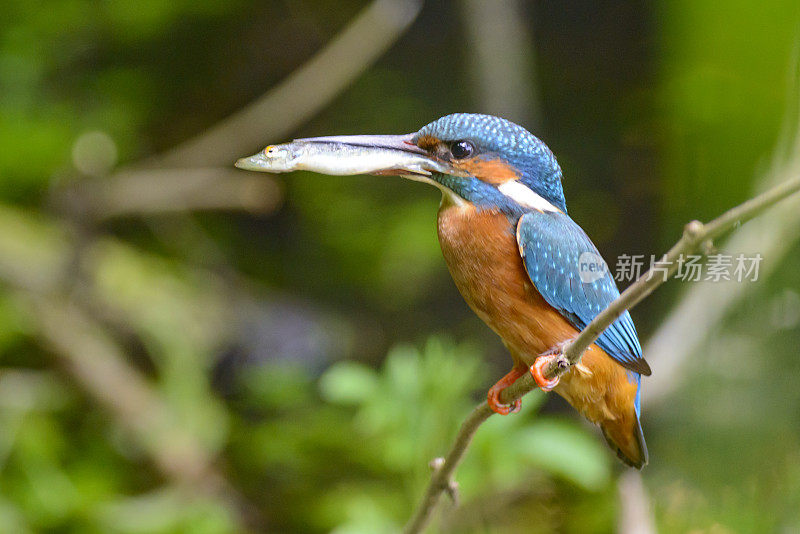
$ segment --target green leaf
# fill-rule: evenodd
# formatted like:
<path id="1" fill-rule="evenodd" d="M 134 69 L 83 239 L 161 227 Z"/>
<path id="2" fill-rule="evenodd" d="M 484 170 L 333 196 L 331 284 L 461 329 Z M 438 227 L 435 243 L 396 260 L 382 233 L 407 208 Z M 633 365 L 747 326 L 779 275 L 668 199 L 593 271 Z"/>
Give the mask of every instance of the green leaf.
<path id="1" fill-rule="evenodd" d="M 321 394 L 326 401 L 342 404 L 360 404 L 373 395 L 378 386 L 378 378 L 375 371 L 359 363 L 345 361 L 334 364 L 321 378 L 319 385 Z"/>
<path id="2" fill-rule="evenodd" d="M 518 434 L 517 442 L 524 456 L 538 466 L 556 475 L 564 478 L 588 490 L 599 490 L 610 481 L 609 457 L 600 442 L 572 423 L 550 419 L 539 419 L 528 427 L 520 430 Z"/>

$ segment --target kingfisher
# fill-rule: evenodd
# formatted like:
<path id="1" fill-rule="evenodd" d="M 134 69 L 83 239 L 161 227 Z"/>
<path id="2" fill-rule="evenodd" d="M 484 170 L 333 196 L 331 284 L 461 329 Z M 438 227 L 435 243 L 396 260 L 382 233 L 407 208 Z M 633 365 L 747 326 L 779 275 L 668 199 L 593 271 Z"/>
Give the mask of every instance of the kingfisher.
<path id="1" fill-rule="evenodd" d="M 542 390 L 556 392 L 590 421 L 599 425 L 608 444 L 625 464 L 640 469 L 649 461 L 640 421 L 641 375 L 650 375 L 631 316 L 626 310 L 561 378 L 548 379 L 541 370 L 558 355 L 559 347 L 570 341 L 620 294 L 601 254 L 586 233 L 568 214 L 562 186 L 562 171 L 549 147 L 526 129 L 505 119 L 485 114 L 456 113 L 444 116 L 407 135 L 368 135 L 321 137 L 296 141 L 294 146 L 313 147 L 324 152 L 326 143 L 333 147 L 335 165 L 323 157 L 324 164 L 299 160 L 278 172 L 303 168 L 331 174 L 365 173 L 380 175 L 394 174 L 435 186 L 443 193 L 438 213 L 438 236 L 443 256 L 456 286 L 470 308 L 500 337 L 514 361 L 510 371 L 488 390 L 487 401 L 493 411 L 504 416 L 521 410 L 521 398 L 508 406 L 499 399 L 502 391 L 528 372 Z M 241 168 L 271 172 L 266 158 L 280 153 L 279 145 L 267 147 L 263 152 L 236 163 Z"/>

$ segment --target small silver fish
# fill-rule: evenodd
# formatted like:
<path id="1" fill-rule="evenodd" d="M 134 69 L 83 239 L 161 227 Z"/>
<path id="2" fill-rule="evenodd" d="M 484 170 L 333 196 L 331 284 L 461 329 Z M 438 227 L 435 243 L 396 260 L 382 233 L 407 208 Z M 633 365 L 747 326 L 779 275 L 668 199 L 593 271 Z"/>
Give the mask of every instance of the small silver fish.
<path id="1" fill-rule="evenodd" d="M 236 167 L 246 170 L 275 173 L 280 173 L 304 170 L 331 175 L 378 174 L 420 175 L 425 176 L 431 175 L 431 170 L 438 171 L 440 166 L 426 152 L 410 142 L 411 135 L 366 135 L 364 136 L 339 136 L 299 139 L 289 143 L 268 146 L 262 151 L 252 156 L 240 159 L 235 163 Z"/>

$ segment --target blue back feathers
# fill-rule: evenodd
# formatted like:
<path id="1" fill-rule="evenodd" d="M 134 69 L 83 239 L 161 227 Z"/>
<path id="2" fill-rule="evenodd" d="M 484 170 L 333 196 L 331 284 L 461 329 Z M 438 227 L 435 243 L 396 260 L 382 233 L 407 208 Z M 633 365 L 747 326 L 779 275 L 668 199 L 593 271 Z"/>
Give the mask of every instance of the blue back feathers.
<path id="1" fill-rule="evenodd" d="M 581 269 L 586 267 L 587 262 L 602 262 L 602 258 L 594 245 L 581 228 L 565 214 L 533 211 L 522 216 L 518 222 L 517 237 L 525 267 L 531 280 L 544 299 L 561 313 L 579 332 L 600 312 L 620 295 L 608 269 L 597 271 L 584 271 L 584 281 L 581 277 Z M 625 311 L 615 322 L 600 335 L 596 342 L 604 351 L 626 368 L 641 374 L 649 375 L 651 371 L 647 363 L 642 357 L 642 351 L 634 325 L 629 313 Z"/>

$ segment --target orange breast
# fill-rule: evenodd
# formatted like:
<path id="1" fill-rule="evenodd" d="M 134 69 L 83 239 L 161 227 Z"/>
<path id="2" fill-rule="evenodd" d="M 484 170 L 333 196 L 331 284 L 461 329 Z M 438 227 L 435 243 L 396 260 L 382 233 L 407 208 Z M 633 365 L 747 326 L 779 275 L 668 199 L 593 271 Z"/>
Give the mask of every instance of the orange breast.
<path id="1" fill-rule="evenodd" d="M 561 315 L 545 301 L 530 281 L 524 267 L 515 236 L 515 229 L 504 215 L 496 211 L 478 210 L 470 205 L 458 206 L 448 205 L 440 209 L 438 223 L 439 238 L 444 257 L 455 283 L 469 305 L 506 343 L 514 356 L 527 365 L 532 364 L 536 356 L 575 335 L 576 331 Z"/>
<path id="2" fill-rule="evenodd" d="M 439 238 L 444 257 L 455 283 L 468 304 L 504 341 L 516 363 L 530 366 L 538 355 L 576 336 L 578 332 L 561 314 L 547 303 L 532 284 L 525 270 L 516 239 L 515 229 L 504 215 L 496 211 L 478 210 L 473 206 L 444 204 L 439 212 L 438 225 Z M 564 376 L 555 390 L 590 420 L 597 423 L 619 422 L 629 429 L 637 386 L 629 382 L 625 369 L 594 344 L 583 356 L 581 363 Z"/>

